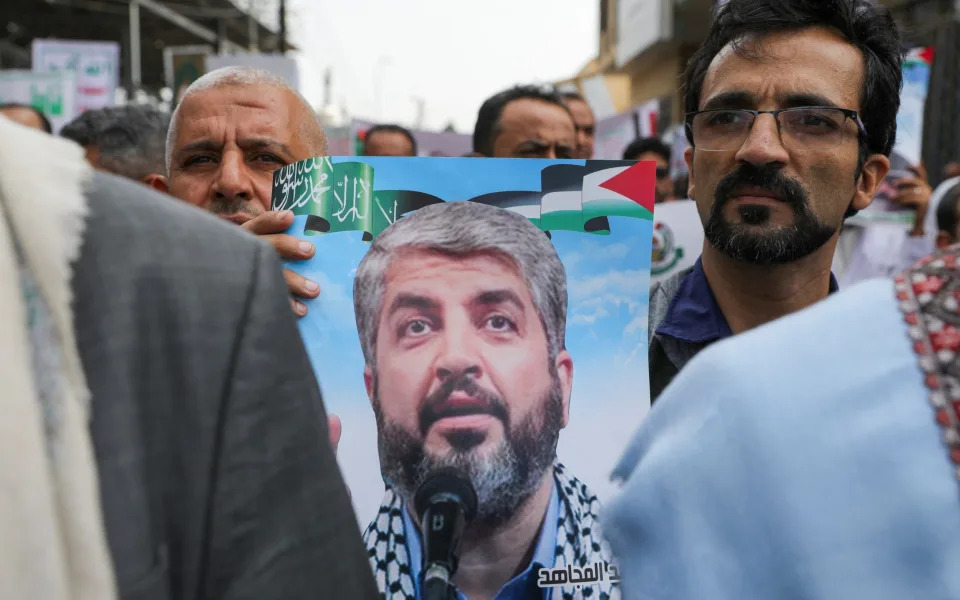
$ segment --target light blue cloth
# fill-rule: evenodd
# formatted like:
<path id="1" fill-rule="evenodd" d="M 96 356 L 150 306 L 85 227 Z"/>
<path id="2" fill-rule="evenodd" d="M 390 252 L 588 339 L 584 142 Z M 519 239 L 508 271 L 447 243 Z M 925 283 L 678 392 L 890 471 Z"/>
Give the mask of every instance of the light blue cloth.
<path id="1" fill-rule="evenodd" d="M 557 543 L 557 524 L 559 516 L 560 502 L 555 481 L 552 481 L 551 494 L 548 506 L 531 562 L 525 570 L 502 586 L 493 600 L 550 600 L 553 588 L 538 588 L 537 583 L 540 568 L 553 568 L 555 561 L 555 550 Z M 422 568 L 422 543 L 419 531 L 405 507 L 402 513 L 407 542 L 407 547 L 411 567 L 413 571 L 417 598 L 421 597 L 419 574 Z M 458 591 L 458 600 L 470 600 L 464 595 Z"/>
<path id="2" fill-rule="evenodd" d="M 619 563 L 625 598 L 654 600 L 757 599 L 852 600 L 960 599 L 960 490 L 901 315 L 891 281 L 871 279 L 799 313 L 719 343 L 696 356 L 665 391 L 636 434 L 616 472 L 628 477 L 623 490 L 603 512 L 605 534 Z"/>

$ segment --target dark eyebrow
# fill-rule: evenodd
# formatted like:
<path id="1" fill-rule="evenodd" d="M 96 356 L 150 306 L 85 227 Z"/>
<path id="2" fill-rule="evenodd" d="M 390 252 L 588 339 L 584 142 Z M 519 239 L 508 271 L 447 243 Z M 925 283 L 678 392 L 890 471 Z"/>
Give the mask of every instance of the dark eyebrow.
<path id="1" fill-rule="evenodd" d="M 792 93 L 780 98 L 780 102 L 783 107 L 815 106 L 838 107 L 836 103 L 821 95 L 813 93 Z"/>
<path id="2" fill-rule="evenodd" d="M 521 299 L 514 291 L 507 289 L 500 289 L 496 290 L 490 290 L 482 292 L 475 297 L 473 302 L 477 304 L 488 305 L 494 305 L 506 303 L 514 304 L 519 310 L 524 311 L 524 305 Z"/>
<path id="3" fill-rule="evenodd" d="M 393 301 L 388 309 L 387 314 L 389 316 L 404 308 L 412 308 L 424 310 L 435 310 L 439 306 L 437 302 L 427 297 L 413 294 L 408 294 L 400 293 Z"/>
<path id="4" fill-rule="evenodd" d="M 533 139 L 535 140 L 526 140 L 517 146 L 516 148 L 525 150 L 529 149 L 534 150 L 544 150 L 549 149 L 550 145 L 540 140 Z"/>
<path id="5" fill-rule="evenodd" d="M 751 108 L 755 105 L 755 100 L 753 96 L 747 92 L 743 91 L 732 91 L 721 93 L 712 97 L 705 103 L 701 110 L 709 110 L 726 108 L 745 109 Z"/>
<path id="6" fill-rule="evenodd" d="M 240 139 L 238 145 L 246 150 L 278 150 L 288 156 L 292 156 L 292 152 L 290 151 L 289 147 L 282 143 L 265 138 L 249 138 L 245 139 Z"/>
<path id="7" fill-rule="evenodd" d="M 184 154 L 200 151 L 215 152 L 222 150 L 222 145 L 211 140 L 207 139 L 202 139 L 187 144 L 177 151 L 177 156 Z"/>

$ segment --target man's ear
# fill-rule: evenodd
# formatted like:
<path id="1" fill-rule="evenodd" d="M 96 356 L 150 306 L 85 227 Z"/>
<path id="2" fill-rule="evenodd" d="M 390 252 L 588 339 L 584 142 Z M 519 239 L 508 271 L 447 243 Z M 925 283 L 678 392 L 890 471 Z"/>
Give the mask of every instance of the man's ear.
<path id="1" fill-rule="evenodd" d="M 881 154 L 872 154 L 866 159 L 857 182 L 857 189 L 852 201 L 852 207 L 857 210 L 863 210 L 869 206 L 872 201 L 877 190 L 883 181 L 890 169 L 890 165 L 889 158 Z"/>
<path id="2" fill-rule="evenodd" d="M 155 190 L 165 194 L 170 194 L 167 177 L 159 174 L 152 174 L 143 178 L 141 181 L 145 183 Z"/>
<path id="3" fill-rule="evenodd" d="M 573 363 L 572 358 L 567 350 L 562 350 L 558 355 L 555 361 L 555 365 L 559 380 L 561 390 L 563 414 L 562 419 L 562 427 L 566 427 L 569 422 L 569 414 L 570 400 L 572 388 L 573 370 Z"/>
<path id="4" fill-rule="evenodd" d="M 157 183 L 157 179 L 164 179 L 164 176 L 154 173 L 145 176 L 140 179 L 140 182 L 153 189 L 165 193 L 169 193 L 167 189 L 166 182 L 161 183 Z"/>
<path id="5" fill-rule="evenodd" d="M 689 199 L 694 199 L 694 176 L 693 165 L 694 151 L 693 147 L 687 147 L 684 152 L 684 159 L 688 168 L 688 185 L 687 194 Z"/>
<path id="6" fill-rule="evenodd" d="M 371 368 L 367 365 L 365 366 L 363 374 L 365 387 L 368 397 L 371 401 L 373 400 L 375 391 L 374 378 Z"/>

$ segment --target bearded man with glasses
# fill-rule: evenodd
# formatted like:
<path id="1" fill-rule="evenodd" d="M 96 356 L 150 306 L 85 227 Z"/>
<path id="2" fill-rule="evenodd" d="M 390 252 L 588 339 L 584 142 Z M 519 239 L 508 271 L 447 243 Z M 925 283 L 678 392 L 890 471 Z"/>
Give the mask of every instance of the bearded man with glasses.
<path id="1" fill-rule="evenodd" d="M 702 255 L 694 266 L 651 288 L 649 357 L 651 396 L 654 400 L 692 357 L 709 344 L 810 306 L 838 288 L 830 267 L 843 220 L 868 206 L 889 168 L 889 156 L 895 140 L 903 51 L 897 28 L 888 11 L 863 0 L 731 0 L 716 13 L 708 37 L 689 62 L 684 75 L 685 129 L 691 146 L 684 155 L 690 171 L 689 197 L 696 201 L 706 236 Z"/>

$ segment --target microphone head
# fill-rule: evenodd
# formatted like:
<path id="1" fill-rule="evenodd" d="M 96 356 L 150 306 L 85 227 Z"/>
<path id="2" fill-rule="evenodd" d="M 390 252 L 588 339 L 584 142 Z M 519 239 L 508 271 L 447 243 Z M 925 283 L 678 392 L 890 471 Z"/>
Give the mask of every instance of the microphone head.
<path id="1" fill-rule="evenodd" d="M 414 506 L 419 518 L 423 520 L 424 514 L 431 503 L 443 500 L 451 500 L 459 502 L 463 507 L 465 520 L 468 524 L 472 520 L 476 513 L 478 502 L 477 494 L 470 480 L 459 470 L 449 467 L 442 467 L 432 471 L 416 491 L 414 502 Z"/>

